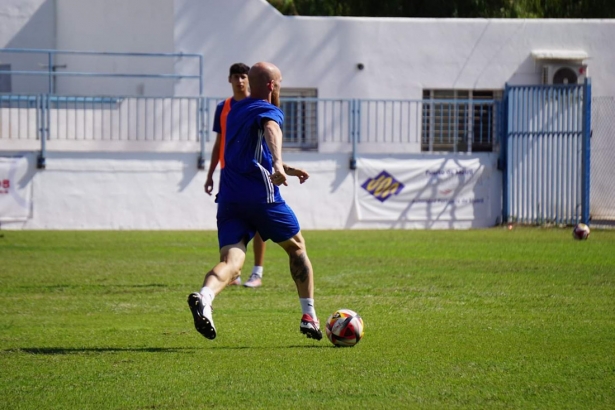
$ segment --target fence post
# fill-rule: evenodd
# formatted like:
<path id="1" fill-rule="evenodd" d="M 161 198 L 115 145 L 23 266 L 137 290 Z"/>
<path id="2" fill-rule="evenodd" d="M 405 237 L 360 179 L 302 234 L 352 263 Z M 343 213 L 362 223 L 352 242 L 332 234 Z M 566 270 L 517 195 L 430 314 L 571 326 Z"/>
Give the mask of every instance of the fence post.
<path id="1" fill-rule="evenodd" d="M 509 216 L 509 203 L 508 180 L 508 168 L 507 164 L 508 146 L 508 106 L 510 87 L 506 82 L 502 103 L 500 105 L 500 115 L 501 123 L 499 128 L 500 150 L 500 157 L 498 160 L 498 168 L 502 173 L 502 223 L 508 222 Z"/>
<path id="2" fill-rule="evenodd" d="M 200 141 L 200 152 L 198 160 L 197 166 L 200 171 L 205 169 L 205 142 L 206 137 L 205 116 L 205 107 L 206 103 L 205 97 L 201 96 L 198 98 L 199 124 L 199 128 L 198 133 Z"/>
<path id="3" fill-rule="evenodd" d="M 591 80 L 587 77 L 584 82 L 583 93 L 583 122 L 582 127 L 583 131 L 582 148 L 582 179 L 581 183 L 582 195 L 581 201 L 582 209 L 581 221 L 586 224 L 589 224 L 590 218 L 590 190 L 591 158 Z"/>
<path id="4" fill-rule="evenodd" d="M 41 149 L 39 155 L 37 159 L 37 169 L 46 169 L 46 141 L 48 136 L 49 130 L 49 125 L 48 121 L 49 117 L 48 106 L 48 99 L 46 95 L 38 95 L 37 98 L 37 123 L 38 135 L 40 139 L 41 145 Z"/>
<path id="5" fill-rule="evenodd" d="M 353 98 L 350 102 L 350 133 L 351 137 L 352 149 L 351 157 L 349 165 L 350 170 L 356 170 L 356 157 L 358 133 L 356 124 L 357 110 L 357 100 Z"/>

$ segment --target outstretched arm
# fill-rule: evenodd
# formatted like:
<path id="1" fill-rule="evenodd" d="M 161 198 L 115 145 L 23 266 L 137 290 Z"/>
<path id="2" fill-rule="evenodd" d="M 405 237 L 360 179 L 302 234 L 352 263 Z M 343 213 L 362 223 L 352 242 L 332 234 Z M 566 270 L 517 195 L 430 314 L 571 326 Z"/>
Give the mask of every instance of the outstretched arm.
<path id="1" fill-rule="evenodd" d="M 295 176 L 299 178 L 300 184 L 304 183 L 309 177 L 309 174 L 305 171 L 301 169 L 292 167 L 286 164 L 283 164 L 284 170 L 287 175 L 291 176 Z"/>

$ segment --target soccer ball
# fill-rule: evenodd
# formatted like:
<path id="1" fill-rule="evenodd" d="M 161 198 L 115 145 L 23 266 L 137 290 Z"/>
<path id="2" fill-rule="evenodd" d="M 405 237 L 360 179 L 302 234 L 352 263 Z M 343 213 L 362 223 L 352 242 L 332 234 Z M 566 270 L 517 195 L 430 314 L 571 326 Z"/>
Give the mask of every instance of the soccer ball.
<path id="1" fill-rule="evenodd" d="M 360 315 L 353 311 L 348 309 L 339 309 L 330 316 L 327 320 L 325 329 L 327 337 L 332 344 L 339 347 L 350 347 L 356 345 L 362 338 L 364 334 L 364 326 L 363 321 Z"/>
<path id="2" fill-rule="evenodd" d="M 590 234 L 590 229 L 587 224 L 582 223 L 578 223 L 574 228 L 572 234 L 574 239 L 579 240 L 587 240 Z"/>

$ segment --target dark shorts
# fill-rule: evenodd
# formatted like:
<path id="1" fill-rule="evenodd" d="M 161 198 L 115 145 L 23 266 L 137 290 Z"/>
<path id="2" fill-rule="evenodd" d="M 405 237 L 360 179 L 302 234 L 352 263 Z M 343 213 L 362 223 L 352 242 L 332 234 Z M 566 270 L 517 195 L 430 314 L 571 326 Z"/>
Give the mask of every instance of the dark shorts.
<path id="1" fill-rule="evenodd" d="M 218 204 L 217 220 L 219 247 L 235 244 L 243 240 L 248 243 L 258 231 L 264 241 L 269 239 L 277 243 L 290 239 L 300 231 L 299 223 L 292 209 L 284 202 L 269 204 L 242 204 L 230 203 Z"/>

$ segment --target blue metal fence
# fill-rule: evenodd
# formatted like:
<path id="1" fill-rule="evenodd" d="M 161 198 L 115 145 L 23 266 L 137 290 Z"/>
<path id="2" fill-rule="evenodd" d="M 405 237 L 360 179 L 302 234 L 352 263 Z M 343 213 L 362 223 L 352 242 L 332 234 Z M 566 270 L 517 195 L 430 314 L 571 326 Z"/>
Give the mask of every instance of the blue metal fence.
<path id="1" fill-rule="evenodd" d="M 501 151 L 501 160 L 504 165 L 503 182 L 503 218 L 505 222 L 515 222 L 527 224 L 571 224 L 581 221 L 589 223 L 590 102 L 591 98 L 591 87 L 588 80 L 584 85 L 550 86 L 507 86 L 505 91 L 506 129 Z"/>
<path id="2" fill-rule="evenodd" d="M 55 80 L 59 77 L 91 77 L 136 78 L 167 79 L 179 80 L 182 79 L 190 79 L 198 81 L 198 95 L 202 95 L 203 89 L 203 63 L 204 59 L 202 54 L 190 53 L 153 53 L 131 52 L 108 52 L 86 51 L 43 49 L 9 48 L 0 48 L 0 53 L 5 55 L 10 54 L 19 54 L 42 55 L 46 62 L 42 70 L 11 70 L 1 71 L 5 75 L 32 76 L 43 76 L 47 77 L 48 85 L 47 94 L 56 94 Z M 189 60 L 193 59 L 198 62 L 198 72 L 194 74 L 146 73 L 95 72 L 73 71 L 58 71 L 59 66 L 56 62 L 56 57 L 60 55 L 64 55 L 88 57 L 88 56 L 115 57 L 123 57 L 177 59 L 185 59 Z"/>
<path id="3" fill-rule="evenodd" d="M 349 150 L 352 167 L 357 156 L 375 149 L 381 152 L 459 152 L 492 151 L 498 142 L 499 114 L 499 102 L 495 101 L 363 100 L 283 97 L 280 102 L 286 118 L 283 125 L 284 145 L 286 149 L 317 150 L 327 144 L 334 150 Z M 204 168 L 206 157 L 206 143 L 213 140 L 212 126 L 216 106 L 223 98 L 197 97 L 77 96 L 0 94 L 0 139 L 35 139 L 41 142 L 41 167 L 44 166 L 47 141 L 69 140 L 76 141 L 195 142 L 200 144 L 199 168 Z"/>

